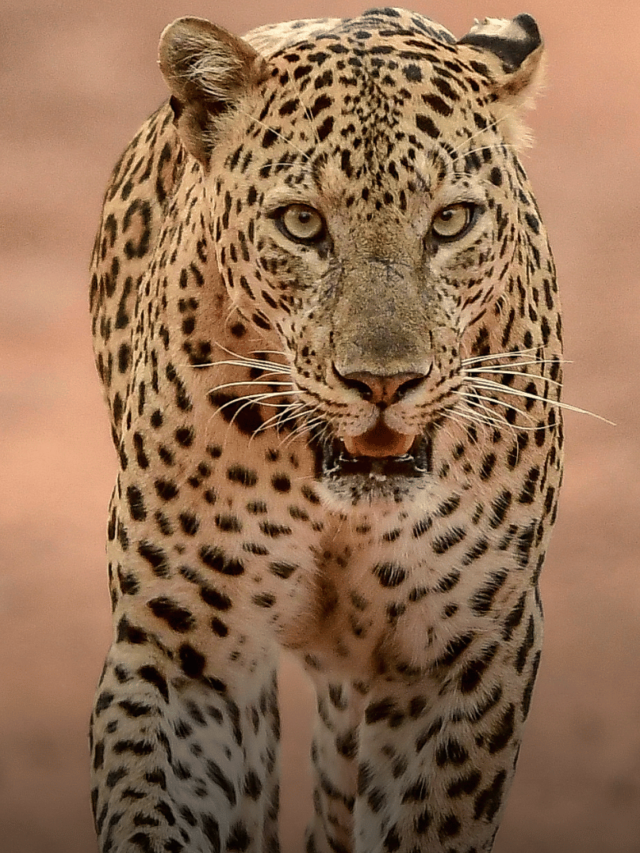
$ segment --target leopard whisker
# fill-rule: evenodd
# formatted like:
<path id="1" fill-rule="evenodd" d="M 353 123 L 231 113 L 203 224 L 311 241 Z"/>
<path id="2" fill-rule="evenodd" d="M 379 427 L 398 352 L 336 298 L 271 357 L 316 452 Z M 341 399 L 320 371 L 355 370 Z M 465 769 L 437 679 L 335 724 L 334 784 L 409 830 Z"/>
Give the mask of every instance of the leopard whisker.
<path id="1" fill-rule="evenodd" d="M 462 414 L 464 411 L 468 416 L 479 420 L 487 425 L 496 426 L 511 426 L 506 419 L 501 413 L 494 411 L 479 401 L 480 396 L 459 391 L 456 393 L 462 398 L 456 406 L 456 411 Z M 461 408 L 460 404 L 465 407 Z"/>
<path id="2" fill-rule="evenodd" d="M 443 411 L 443 417 L 460 426 L 460 419 L 471 422 L 483 427 L 488 426 L 496 426 L 497 424 L 489 420 L 484 419 L 476 413 L 472 413 L 458 408 L 454 408 Z"/>
<path id="3" fill-rule="evenodd" d="M 292 430 L 290 434 L 283 439 L 281 446 L 285 444 L 287 441 L 295 439 L 299 435 L 311 431 L 316 425 L 323 424 L 326 428 L 326 418 L 317 416 L 311 417 L 316 412 L 322 408 L 322 404 L 318 402 L 312 409 L 305 406 L 306 411 L 296 413 L 295 416 L 287 419 L 288 420 L 296 419 L 302 422 Z"/>
<path id="4" fill-rule="evenodd" d="M 610 425 L 615 426 L 613 422 L 602 416 L 576 406 L 557 400 L 553 400 L 547 397 L 516 389 L 513 389 L 500 383 L 491 380 L 474 378 L 472 383 L 476 386 L 485 390 L 538 401 L 560 410 L 571 411 L 575 413 L 588 415 Z M 503 401 L 495 400 L 501 405 L 507 405 Z"/>
<path id="5" fill-rule="evenodd" d="M 323 407 L 319 404 L 318 405 L 310 409 L 302 415 L 298 415 L 299 418 L 303 417 L 303 422 L 292 432 L 295 433 L 301 431 L 309 431 L 317 424 L 325 424 L 326 422 L 325 418 L 318 416 L 310 417 Z"/>
<path id="6" fill-rule="evenodd" d="M 293 388 L 297 386 L 292 382 L 271 380 L 267 381 L 262 377 L 255 380 L 249 380 L 225 383 L 214 387 L 208 392 L 211 393 L 232 387 L 245 386 L 268 385 L 269 387 L 276 386 L 287 386 Z"/>
<path id="7" fill-rule="evenodd" d="M 488 407 L 478 401 L 484 401 L 494 406 L 500 406 L 505 409 L 513 411 L 530 421 L 533 422 L 534 418 L 528 413 L 513 405 L 496 399 L 492 397 L 488 397 L 479 393 L 474 389 L 473 393 L 464 392 L 460 392 L 464 397 L 468 398 L 472 401 L 471 406 L 474 403 L 485 410 L 489 411 Z M 509 425 L 510 427 L 524 430 L 538 428 L 511 424 L 505 417 L 496 412 L 495 415 L 501 419 L 503 425 Z"/>
<path id="8" fill-rule="evenodd" d="M 231 419 L 231 424 L 242 410 L 251 405 L 256 405 L 274 408 L 281 408 L 281 404 L 266 402 L 269 398 L 280 398 L 285 395 L 296 394 L 298 391 L 280 391 L 268 393 L 234 397 L 217 407 L 215 414 L 222 411 L 228 407 L 236 405 L 241 401 L 243 402 Z"/>
<path id="9" fill-rule="evenodd" d="M 279 428 L 289 421 L 297 419 L 302 416 L 305 404 L 301 402 L 293 402 L 281 407 L 281 411 L 273 415 L 263 422 L 253 435 L 269 430 L 272 426 Z M 286 418 L 282 416 L 286 414 Z"/>
<path id="10" fill-rule="evenodd" d="M 242 367 L 248 369 L 258 369 L 264 371 L 268 368 L 272 368 L 264 375 L 274 375 L 278 374 L 291 376 L 290 370 L 272 362 L 266 361 L 261 361 L 257 359 L 238 359 L 236 360 L 223 360 L 201 364 L 193 365 L 194 368 L 213 367 L 226 365 L 227 366 Z"/>
<path id="11" fill-rule="evenodd" d="M 477 367 L 469 367 L 465 364 L 465 368 L 480 371 L 482 370 L 490 373 L 493 370 L 499 370 L 503 368 L 511 368 L 523 366 L 523 367 L 528 366 L 542 364 L 549 364 L 558 363 L 551 359 L 531 359 L 526 361 L 511 362 L 506 364 L 483 364 Z"/>
<path id="12" fill-rule="evenodd" d="M 538 374 L 532 374 L 526 371 L 516 371 L 502 370 L 493 366 L 488 367 L 472 368 L 464 370 L 465 374 L 491 374 L 505 376 L 525 377 L 532 380 L 537 380 L 549 383 L 561 387 L 563 383 Z M 520 366 L 518 364 L 509 366 Z"/>
<path id="13" fill-rule="evenodd" d="M 261 349 L 259 350 L 255 350 L 251 351 L 252 354 L 256 354 L 261 353 L 269 355 L 271 354 L 275 355 L 279 355 L 286 358 L 286 354 L 284 351 L 274 350 L 267 350 Z"/>
<path id="14" fill-rule="evenodd" d="M 517 358 L 530 355 L 539 351 L 540 347 L 532 347 L 524 350 L 514 350 L 468 357 L 461 360 L 463 366 L 480 362 L 484 362 L 494 360 L 501 358 Z"/>
<path id="15" fill-rule="evenodd" d="M 217 347 L 230 356 L 243 362 L 248 362 L 260 364 L 265 364 L 274 367 L 282 368 L 289 371 L 290 367 L 286 364 L 281 364 L 262 359 L 253 359 L 232 350 L 216 341 L 215 343 Z M 268 354 L 279 355 L 286 359 L 286 353 L 280 351 L 259 349 L 251 351 L 251 354 Z"/>
<path id="16" fill-rule="evenodd" d="M 323 406 L 319 403 L 311 408 L 304 405 L 304 411 L 296 413 L 295 418 L 290 418 L 287 420 L 297 419 L 303 422 L 293 430 L 293 433 L 310 429 L 309 423 L 314 422 L 324 422 L 324 419 L 317 416 L 315 417 L 310 417 L 323 407 Z"/>

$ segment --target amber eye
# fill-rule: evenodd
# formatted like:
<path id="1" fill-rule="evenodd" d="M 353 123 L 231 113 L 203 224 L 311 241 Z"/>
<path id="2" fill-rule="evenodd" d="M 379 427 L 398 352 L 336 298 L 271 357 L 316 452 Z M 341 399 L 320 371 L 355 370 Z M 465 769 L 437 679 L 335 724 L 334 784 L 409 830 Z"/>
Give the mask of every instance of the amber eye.
<path id="1" fill-rule="evenodd" d="M 306 243 L 317 242 L 324 233 L 325 229 L 323 218 L 314 208 L 303 204 L 292 204 L 282 210 L 278 220 L 284 235 L 295 241 Z"/>
<path id="2" fill-rule="evenodd" d="M 439 211 L 434 218 L 431 227 L 432 234 L 438 239 L 445 240 L 452 240 L 461 237 L 470 227 L 473 223 L 475 219 L 476 208 L 472 205 L 468 203 L 457 203 L 444 208 Z"/>

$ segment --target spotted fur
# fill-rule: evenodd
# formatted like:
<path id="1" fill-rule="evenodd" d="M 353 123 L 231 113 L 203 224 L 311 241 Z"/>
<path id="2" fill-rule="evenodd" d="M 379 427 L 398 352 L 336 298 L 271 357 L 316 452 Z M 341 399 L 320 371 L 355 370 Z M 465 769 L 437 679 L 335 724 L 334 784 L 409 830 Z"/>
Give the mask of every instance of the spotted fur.
<path id="1" fill-rule="evenodd" d="M 542 613 L 537 584 L 555 515 L 561 475 L 561 328 L 553 262 L 536 203 L 517 154 L 527 138 L 521 118 L 539 83 L 543 51 L 534 19 L 484 20 L 459 41 L 437 23 L 402 9 L 377 9 L 350 20 L 311 20 L 260 28 L 242 40 L 205 21 L 181 18 L 163 33 L 159 59 L 172 99 L 150 118 L 126 150 L 110 181 L 94 253 L 91 298 L 97 367 L 105 389 L 120 467 L 108 518 L 108 553 L 114 632 L 92 715 L 93 808 L 102 853 L 278 851 L 278 719 L 276 676 L 279 648 L 298 654 L 319 697 L 312 756 L 315 777 L 314 816 L 305 843 L 308 853 L 477 853 L 491 850 L 516 762 L 540 657 Z"/>

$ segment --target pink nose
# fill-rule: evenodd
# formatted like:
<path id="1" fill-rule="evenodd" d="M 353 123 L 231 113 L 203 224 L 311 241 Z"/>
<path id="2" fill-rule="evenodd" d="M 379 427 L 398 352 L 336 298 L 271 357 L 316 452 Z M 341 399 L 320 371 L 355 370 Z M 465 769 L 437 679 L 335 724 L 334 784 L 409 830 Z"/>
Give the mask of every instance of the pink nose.
<path id="1" fill-rule="evenodd" d="M 347 385 L 360 393 L 363 398 L 382 407 L 390 405 L 418 386 L 425 379 L 425 375 L 411 372 L 401 373 L 390 376 L 377 375 L 369 372 L 362 371 L 348 374 L 343 376 L 338 374 L 341 380 Z"/>

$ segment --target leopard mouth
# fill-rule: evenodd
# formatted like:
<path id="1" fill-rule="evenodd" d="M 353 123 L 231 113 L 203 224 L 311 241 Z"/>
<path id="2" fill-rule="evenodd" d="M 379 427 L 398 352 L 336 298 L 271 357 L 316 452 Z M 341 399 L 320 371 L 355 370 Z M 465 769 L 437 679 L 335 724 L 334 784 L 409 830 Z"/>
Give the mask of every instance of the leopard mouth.
<path id="1" fill-rule="evenodd" d="M 380 422 L 374 428 L 358 436 L 332 439 L 323 443 L 320 449 L 320 466 L 322 479 L 326 481 L 339 481 L 371 479 L 380 481 L 419 478 L 431 472 L 431 442 L 426 434 L 413 436 L 397 433 Z"/>
<path id="2" fill-rule="evenodd" d="M 328 436 L 329 424 L 314 429 L 310 446 L 315 454 L 317 483 L 324 487 L 327 500 L 336 501 L 345 508 L 368 507 L 378 503 L 397 505 L 415 498 L 431 485 L 433 445 L 437 423 L 429 423 L 421 434 L 410 435 L 400 434 L 386 426 L 381 417 L 374 428 L 358 436 L 342 437 L 336 434 Z"/>
<path id="3" fill-rule="evenodd" d="M 353 455 L 347 451 L 345 444 L 341 439 L 335 439 L 323 447 L 322 462 L 322 473 L 326 479 L 344 479 L 355 476 L 375 478 L 419 478 L 431 471 L 430 452 L 430 443 L 426 436 L 418 436 L 413 441 L 408 451 L 401 455 L 379 456 Z"/>

